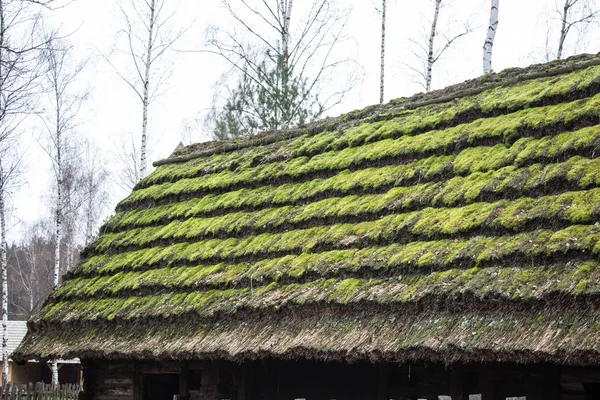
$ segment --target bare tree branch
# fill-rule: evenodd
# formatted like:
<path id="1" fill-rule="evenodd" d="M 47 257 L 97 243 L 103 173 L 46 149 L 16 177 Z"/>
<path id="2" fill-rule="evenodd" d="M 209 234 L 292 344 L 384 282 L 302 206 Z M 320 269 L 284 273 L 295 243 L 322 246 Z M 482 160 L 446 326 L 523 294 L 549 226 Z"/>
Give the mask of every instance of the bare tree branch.
<path id="1" fill-rule="evenodd" d="M 420 39 L 409 39 L 419 50 L 413 52 L 415 58 L 422 66 L 421 68 L 413 65 L 407 65 L 410 70 L 416 73 L 419 78 L 417 81 L 427 92 L 431 89 L 432 79 L 434 66 L 451 46 L 459 39 L 472 32 L 472 28 L 468 22 L 463 25 L 462 30 L 456 31 L 449 31 L 446 29 L 440 30 L 438 22 L 441 10 L 447 2 L 447 0 L 434 0 L 434 13 L 430 28 L 426 36 Z M 440 44 L 440 37 L 443 39 Z M 453 23 L 450 25 L 457 25 Z"/>
<path id="2" fill-rule="evenodd" d="M 356 68 L 356 63 L 348 56 L 339 57 L 334 50 L 347 38 L 342 35 L 350 13 L 333 8 L 331 0 L 314 0 L 305 17 L 301 18 L 294 14 L 293 0 L 242 0 L 238 2 L 222 0 L 224 8 L 239 28 L 232 31 L 213 26 L 207 31 L 207 42 L 212 52 L 218 54 L 238 72 L 235 90 L 229 87 L 226 105 L 214 104 L 209 114 L 213 119 L 216 137 L 249 135 L 261 130 L 280 129 L 317 118 L 340 102 L 356 82 L 346 82 L 347 86 L 326 88 L 333 81 L 339 78 L 334 73 L 341 68 Z M 224 83 L 229 86 L 233 83 L 231 79 Z M 215 101 L 221 96 L 215 96 Z"/>
<path id="3" fill-rule="evenodd" d="M 25 115 L 36 112 L 36 102 L 39 92 L 37 85 L 44 69 L 38 59 L 39 53 L 48 43 L 47 38 L 37 34 L 42 29 L 41 7 L 46 8 L 52 7 L 53 1 L 30 0 L 14 1 L 0 0 L 0 232 L 0 266 L 2 281 L 2 352 L 3 366 L 2 381 L 3 387 L 8 381 L 8 353 L 7 349 L 8 339 L 7 323 L 8 315 L 8 280 L 6 227 L 8 187 L 15 182 L 14 178 L 20 162 L 20 155 L 16 153 L 19 131 Z M 56 36 L 56 30 L 50 36 Z M 13 157 L 7 156 L 12 152 Z"/>
<path id="4" fill-rule="evenodd" d="M 595 0 L 565 0 L 561 11 L 557 6 L 554 11 L 560 15 L 561 27 L 556 58 L 561 59 L 563 55 L 564 47 L 566 39 L 571 29 L 580 25 L 589 24 L 598 22 L 598 18 L 600 11 L 596 5 Z"/>
<path id="5" fill-rule="evenodd" d="M 169 78 L 172 67 L 168 62 L 162 63 L 166 55 L 173 46 L 184 34 L 186 30 L 172 31 L 170 27 L 174 12 L 168 14 L 165 9 L 166 0 L 146 0 L 142 2 L 134 0 L 123 0 L 120 4 L 121 17 L 124 27 L 120 30 L 119 35 L 125 42 L 124 47 L 130 61 L 128 67 L 118 67 L 115 62 L 105 58 L 118 75 L 136 95 L 139 99 L 142 107 L 141 136 L 139 154 L 140 160 L 134 164 L 139 170 L 139 174 L 135 174 L 138 179 L 142 179 L 147 173 L 147 151 L 149 120 L 149 107 L 155 98 L 159 96 Z M 164 71 L 160 71 L 161 67 Z"/>

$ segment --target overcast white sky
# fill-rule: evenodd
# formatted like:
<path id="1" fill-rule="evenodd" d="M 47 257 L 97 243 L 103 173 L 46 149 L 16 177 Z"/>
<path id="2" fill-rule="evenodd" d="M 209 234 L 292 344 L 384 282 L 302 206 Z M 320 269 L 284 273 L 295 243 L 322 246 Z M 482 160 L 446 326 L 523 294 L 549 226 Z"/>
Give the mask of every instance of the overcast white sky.
<path id="1" fill-rule="evenodd" d="M 74 0 L 69 6 L 49 13 L 51 26 L 61 26 L 62 32 L 72 32 L 69 39 L 82 59 L 90 57 L 91 61 L 80 80 L 91 88 L 91 95 L 81 115 L 78 134 L 87 136 L 102 149 L 97 157 L 114 171 L 115 145 L 121 138 L 134 134 L 137 141 L 140 134 L 141 107 L 133 92 L 117 76 L 112 68 L 99 54 L 105 54 L 119 62 L 118 56 L 113 53 L 116 35 L 119 28 L 118 0 Z M 151 160 L 167 157 L 181 140 L 184 125 L 190 126 L 192 139 L 197 142 L 207 140 L 196 121 L 211 102 L 214 83 L 227 67 L 216 55 L 188 52 L 170 55 L 174 69 L 166 91 L 150 108 Z M 560 21 L 548 13 L 554 6 L 554 0 L 501 0 L 499 26 L 494 47 L 493 66 L 496 71 L 510 67 L 523 66 L 542 61 L 547 33 L 550 27 L 550 43 L 555 49 Z M 418 39 L 429 23 L 433 9 L 433 0 L 388 0 L 386 75 L 386 100 L 409 95 L 422 91 L 406 64 L 415 65 L 410 39 Z M 355 56 L 364 73 L 362 80 L 338 107 L 330 111 L 331 116 L 377 103 L 379 95 L 380 20 L 374 5 L 380 0 L 337 0 L 340 6 L 352 7 L 346 33 L 354 38 L 344 50 Z M 439 88 L 481 75 L 482 48 L 488 21 L 489 0 L 444 0 L 448 4 L 440 12 L 440 26 L 457 26 L 468 20 L 474 28 L 473 32 L 456 43 L 434 69 L 433 88 Z M 40 136 L 41 128 L 33 128 L 24 136 L 23 145 L 27 150 L 25 185 L 12 196 L 13 210 L 9 238 L 18 239 L 23 226 L 49 213 L 43 199 L 51 178 L 50 161 L 33 136 Z M 190 27 L 176 47 L 180 49 L 202 49 L 205 42 L 204 33 L 208 24 L 219 24 L 226 27 L 230 23 L 218 0 L 166 0 L 170 6 L 178 5 L 173 24 Z M 566 55 L 583 52 L 598 53 L 598 28 L 593 26 L 588 33 L 588 40 L 584 41 L 573 31 Z M 298 14 L 313 1 L 296 0 L 293 7 Z M 111 209 L 126 193 L 114 188 Z"/>

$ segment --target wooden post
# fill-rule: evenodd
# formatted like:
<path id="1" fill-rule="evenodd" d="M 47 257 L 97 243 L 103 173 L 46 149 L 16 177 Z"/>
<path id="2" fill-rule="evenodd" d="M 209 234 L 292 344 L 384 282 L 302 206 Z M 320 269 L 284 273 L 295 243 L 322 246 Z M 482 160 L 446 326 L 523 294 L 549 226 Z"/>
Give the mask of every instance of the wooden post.
<path id="1" fill-rule="evenodd" d="M 482 400 L 494 400 L 494 371 L 480 371 L 482 385 L 481 390 Z"/>
<path id="2" fill-rule="evenodd" d="M 379 365 L 378 368 L 379 372 L 379 376 L 377 388 L 377 400 L 387 400 L 389 391 L 389 364 L 385 363 Z"/>
<path id="3" fill-rule="evenodd" d="M 141 381 L 142 377 L 140 371 L 140 366 L 138 361 L 134 361 L 133 384 L 133 390 L 134 400 L 141 400 L 142 396 L 142 392 L 141 394 L 142 388 Z"/>
<path id="4" fill-rule="evenodd" d="M 257 363 L 255 362 L 247 361 L 244 363 L 246 367 L 246 382 L 245 384 L 246 388 L 245 390 L 247 399 L 251 400 L 253 399 L 254 391 L 254 372 L 257 365 Z"/>
<path id="5" fill-rule="evenodd" d="M 544 399 L 553 400 L 558 400 L 561 396 L 561 373 L 563 366 L 547 365 L 543 369 L 543 374 L 541 378 L 541 382 L 543 386 L 542 390 Z"/>
<path id="6" fill-rule="evenodd" d="M 97 386 L 98 376 L 98 367 L 96 363 L 90 360 L 82 360 L 81 363 L 83 375 L 83 388 L 84 396 L 88 399 L 92 398 Z"/>
<path id="7" fill-rule="evenodd" d="M 236 400 L 246 400 L 247 392 L 247 381 L 248 369 L 247 362 L 244 362 L 240 367 L 238 373 L 238 380 L 237 387 Z"/>
<path id="8" fill-rule="evenodd" d="M 463 400 L 463 377 L 462 368 L 458 365 L 452 365 L 450 372 L 450 394 L 453 400 Z"/>
<path id="9" fill-rule="evenodd" d="M 187 400 L 188 396 L 188 388 L 189 366 L 189 362 L 184 362 L 181 371 L 179 375 L 179 398 L 185 400 Z"/>

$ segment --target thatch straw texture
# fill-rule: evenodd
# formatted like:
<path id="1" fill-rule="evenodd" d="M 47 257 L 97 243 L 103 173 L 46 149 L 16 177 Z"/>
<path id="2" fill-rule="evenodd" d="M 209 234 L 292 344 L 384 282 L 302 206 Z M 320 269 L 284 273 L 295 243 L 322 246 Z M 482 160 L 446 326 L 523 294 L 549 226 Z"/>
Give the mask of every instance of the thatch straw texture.
<path id="1" fill-rule="evenodd" d="M 244 359 L 258 357 L 393 360 L 557 362 L 581 365 L 600 362 L 600 106 L 600 57 L 586 56 L 526 69 L 506 71 L 429 94 L 391 102 L 288 131 L 266 133 L 245 141 L 191 145 L 163 161 L 117 208 L 116 215 L 103 227 L 101 236 L 84 251 L 82 260 L 29 323 L 29 334 L 13 357 L 32 358 Z"/>

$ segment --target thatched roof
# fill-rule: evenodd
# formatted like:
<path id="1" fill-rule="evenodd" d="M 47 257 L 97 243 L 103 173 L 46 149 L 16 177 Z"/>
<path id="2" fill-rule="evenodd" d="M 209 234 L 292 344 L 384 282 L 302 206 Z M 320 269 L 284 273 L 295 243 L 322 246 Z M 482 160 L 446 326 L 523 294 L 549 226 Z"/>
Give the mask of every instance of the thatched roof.
<path id="1" fill-rule="evenodd" d="M 81 262 L 29 323 L 29 333 L 16 353 L 21 357 L 58 357 L 162 359 L 222 358 L 235 360 L 265 357 L 290 358 L 473 361 L 549 361 L 574 364 L 600 363 L 600 225 L 600 57 L 585 56 L 550 64 L 506 71 L 439 91 L 368 108 L 292 130 L 266 133 L 245 141 L 214 142 L 182 148 L 138 184 L 133 193 L 118 205 L 116 215 L 104 226 L 99 239 L 84 251 Z"/>

